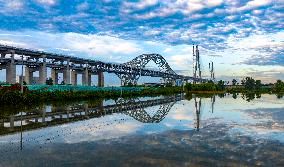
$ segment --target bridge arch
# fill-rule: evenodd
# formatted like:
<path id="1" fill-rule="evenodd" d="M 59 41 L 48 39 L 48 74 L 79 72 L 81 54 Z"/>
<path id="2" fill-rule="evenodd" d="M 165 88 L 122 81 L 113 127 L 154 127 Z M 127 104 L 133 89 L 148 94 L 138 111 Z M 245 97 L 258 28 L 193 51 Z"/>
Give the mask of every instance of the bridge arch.
<path id="1" fill-rule="evenodd" d="M 130 61 L 123 64 L 131 68 L 142 69 L 144 69 L 149 62 L 152 61 L 158 66 L 160 72 L 167 73 L 173 75 L 177 75 L 172 69 L 164 57 L 159 54 L 142 54 Z M 121 74 L 117 73 L 118 76 L 121 80 L 123 85 L 132 84 L 132 85 L 136 85 L 139 78 L 140 78 L 141 74 L 142 73 L 137 73 Z M 173 80 L 173 78 L 162 78 L 166 81 L 164 82 L 172 82 Z"/>

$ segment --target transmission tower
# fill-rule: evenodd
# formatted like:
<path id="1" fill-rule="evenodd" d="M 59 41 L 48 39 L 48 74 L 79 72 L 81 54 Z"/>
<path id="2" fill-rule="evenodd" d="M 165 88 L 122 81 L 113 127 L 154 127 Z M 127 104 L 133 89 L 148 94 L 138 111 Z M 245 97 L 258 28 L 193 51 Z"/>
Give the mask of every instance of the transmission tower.
<path id="1" fill-rule="evenodd" d="M 209 61 L 209 66 L 210 78 L 213 82 L 215 79 L 214 65 L 212 61 L 210 63 Z"/>
<path id="2" fill-rule="evenodd" d="M 193 76 L 195 79 L 200 78 L 200 79 L 202 78 L 201 75 L 200 58 L 199 52 L 198 45 L 194 46 L 196 45 L 193 45 Z"/>

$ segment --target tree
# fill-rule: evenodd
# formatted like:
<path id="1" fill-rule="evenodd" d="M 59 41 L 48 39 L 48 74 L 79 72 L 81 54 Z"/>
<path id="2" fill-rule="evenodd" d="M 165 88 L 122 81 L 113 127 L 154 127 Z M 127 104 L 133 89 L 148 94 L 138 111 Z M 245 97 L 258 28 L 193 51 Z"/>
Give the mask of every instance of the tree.
<path id="1" fill-rule="evenodd" d="M 190 83 L 186 83 L 185 88 L 187 91 L 187 92 L 192 91 L 192 84 Z"/>
<path id="2" fill-rule="evenodd" d="M 260 89 L 262 85 L 261 80 L 256 80 L 255 83 L 255 89 L 258 90 Z"/>
<path id="3" fill-rule="evenodd" d="M 245 88 L 245 89 L 249 90 L 253 90 L 255 87 L 255 80 L 251 77 L 248 77 L 244 78 L 241 82 L 241 83 Z"/>
<path id="4" fill-rule="evenodd" d="M 218 80 L 217 86 L 219 90 L 224 90 L 225 88 L 225 81 L 221 80 L 219 82 Z"/>
<path id="5" fill-rule="evenodd" d="M 237 80 L 235 79 L 232 80 L 232 84 L 234 87 L 237 83 Z"/>
<path id="6" fill-rule="evenodd" d="M 274 87 L 275 91 L 279 92 L 284 91 L 284 82 L 280 81 L 282 80 L 277 80 L 277 81 L 274 85 Z"/>

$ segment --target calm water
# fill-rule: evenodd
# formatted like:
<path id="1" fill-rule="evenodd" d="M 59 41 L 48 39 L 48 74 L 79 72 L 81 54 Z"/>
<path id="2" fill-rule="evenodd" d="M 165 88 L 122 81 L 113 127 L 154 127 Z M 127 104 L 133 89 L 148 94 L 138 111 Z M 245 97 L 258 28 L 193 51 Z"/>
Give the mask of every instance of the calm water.
<path id="1" fill-rule="evenodd" d="M 9 108 L 2 108 L 2 114 L 0 118 L 0 166 L 122 166 L 284 166 L 284 98 L 278 98 L 274 95 L 263 95 L 256 98 L 227 95 L 223 97 L 215 96 L 202 98 L 194 96 L 185 98 L 179 94 L 174 97 L 147 97 L 131 99 L 123 99 L 72 103 L 74 104 L 49 105 L 37 107 L 29 111 L 21 112 Z M 14 115 L 8 114 L 14 111 Z"/>

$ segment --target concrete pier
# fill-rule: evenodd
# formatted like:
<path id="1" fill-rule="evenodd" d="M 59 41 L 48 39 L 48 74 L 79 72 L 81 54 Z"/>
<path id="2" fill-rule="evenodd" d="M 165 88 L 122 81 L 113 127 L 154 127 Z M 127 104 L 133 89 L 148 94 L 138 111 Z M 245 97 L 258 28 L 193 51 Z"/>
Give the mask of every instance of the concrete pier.
<path id="1" fill-rule="evenodd" d="M 71 71 L 71 84 L 75 86 L 77 85 L 77 72 L 75 71 Z"/>
<path id="2" fill-rule="evenodd" d="M 39 70 L 39 84 L 46 84 L 47 72 L 46 62 L 46 58 L 44 57 L 43 56 L 43 61 L 41 65 L 40 63 Z"/>
<path id="3" fill-rule="evenodd" d="M 99 71 L 98 74 L 98 86 L 100 87 L 104 87 L 104 73 L 101 71 Z"/>
<path id="4" fill-rule="evenodd" d="M 24 80 L 28 85 L 32 84 L 33 74 L 33 69 L 26 66 L 25 69 L 25 76 Z"/>
<path id="5" fill-rule="evenodd" d="M 90 81 L 89 75 L 88 68 L 86 67 L 82 75 L 82 85 L 89 86 L 90 86 L 89 83 L 90 83 L 89 79 Z"/>
<path id="6" fill-rule="evenodd" d="M 63 71 L 63 80 L 65 84 L 70 84 L 70 61 L 68 58 L 67 63 L 67 64 L 64 70 Z"/>
<path id="7" fill-rule="evenodd" d="M 56 85 L 58 84 L 58 71 L 54 69 L 52 69 L 51 72 L 51 77 L 53 81 L 53 84 Z"/>
<path id="8" fill-rule="evenodd" d="M 6 82 L 10 83 L 11 84 L 15 84 L 16 82 L 16 66 L 14 56 L 14 52 L 12 52 L 11 55 L 10 61 L 7 63 L 6 68 Z"/>

